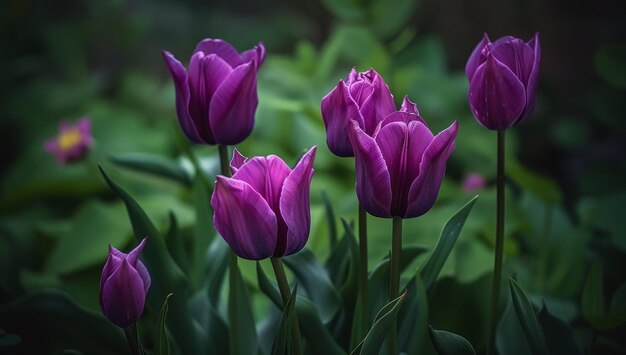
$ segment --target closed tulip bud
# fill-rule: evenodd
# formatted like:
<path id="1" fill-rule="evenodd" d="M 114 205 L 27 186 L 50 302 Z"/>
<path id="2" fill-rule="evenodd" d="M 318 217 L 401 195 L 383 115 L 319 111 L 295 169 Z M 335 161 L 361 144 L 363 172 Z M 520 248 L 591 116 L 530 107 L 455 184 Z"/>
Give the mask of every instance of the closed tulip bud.
<path id="1" fill-rule="evenodd" d="M 176 92 L 176 108 L 179 122 L 184 132 L 190 140 L 199 143 L 229 145 L 238 144 L 250 135 L 253 129 L 255 112 L 258 104 L 257 85 L 257 71 L 265 59 L 265 49 L 262 43 L 252 49 L 239 54 L 228 42 L 217 39 L 205 39 L 197 45 L 191 58 L 188 70 L 169 52 L 163 50 L 163 56 L 173 78 Z"/>
<path id="2" fill-rule="evenodd" d="M 139 245 L 128 254 L 122 252 L 109 245 L 109 255 L 102 272 L 100 283 L 100 292 L 99 299 L 101 308 L 106 318 L 121 328 L 127 328 L 138 320 L 143 313 L 146 296 L 151 283 L 151 278 L 145 266 L 138 258 L 146 242 L 146 238 L 144 238 Z"/>
<path id="3" fill-rule="evenodd" d="M 301 250 L 308 240 L 310 228 L 310 214 L 309 195 L 311 179 L 314 172 L 312 167 L 317 147 L 313 147 L 302 157 L 293 170 L 288 167 L 283 160 L 276 156 L 245 158 L 236 149 L 230 166 L 234 173 L 232 178 L 218 176 L 211 202 L 214 212 L 214 226 L 220 234 L 238 256 L 251 260 L 259 260 L 271 257 L 280 257 L 293 254 Z"/>
<path id="4" fill-rule="evenodd" d="M 529 117 L 533 110 L 538 83 L 539 69 L 541 53 L 538 33 L 526 43 L 520 39 L 509 36 L 503 37 L 492 43 L 486 33 L 483 39 L 473 51 L 466 65 L 466 74 L 469 81 L 469 101 L 472 113 L 480 124 L 491 130 L 504 130 L 520 123 Z"/>
<path id="5" fill-rule="evenodd" d="M 369 213 L 378 217 L 390 218 L 394 217 L 409 218 L 420 216 L 428 211 L 434 204 L 445 173 L 446 162 L 454 149 L 454 141 L 459 128 L 456 121 L 448 128 L 434 136 L 418 113 L 415 105 L 405 98 L 402 110 L 392 113 L 381 122 L 371 136 L 364 131 L 356 121 L 352 121 L 349 137 L 355 154 L 357 196 L 362 207 Z"/>
<path id="6" fill-rule="evenodd" d="M 353 150 L 348 137 L 348 131 L 352 121 L 356 121 L 366 133 L 372 134 L 378 123 L 395 110 L 393 96 L 383 79 L 374 69 L 359 73 L 353 68 L 346 81 L 340 80 L 337 86 L 322 99 L 321 109 L 327 135 L 327 144 L 331 152 L 336 155 L 342 157 L 354 156 Z"/>

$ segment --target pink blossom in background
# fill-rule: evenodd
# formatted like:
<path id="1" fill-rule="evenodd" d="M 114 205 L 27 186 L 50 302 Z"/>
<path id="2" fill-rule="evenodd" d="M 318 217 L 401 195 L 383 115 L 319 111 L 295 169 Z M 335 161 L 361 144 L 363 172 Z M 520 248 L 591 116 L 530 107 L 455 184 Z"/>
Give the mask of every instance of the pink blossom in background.
<path id="1" fill-rule="evenodd" d="M 483 189 L 486 185 L 486 179 L 482 174 L 478 173 L 469 173 L 465 178 L 463 182 L 463 188 L 464 192 L 471 192 Z"/>
<path id="2" fill-rule="evenodd" d="M 44 149 L 49 153 L 54 155 L 60 165 L 64 165 L 69 162 L 75 161 L 82 158 L 88 151 L 93 144 L 93 138 L 91 134 L 91 122 L 89 118 L 82 118 L 73 124 L 66 122 L 61 122 L 59 125 L 58 135 L 47 140 L 44 144 Z"/>

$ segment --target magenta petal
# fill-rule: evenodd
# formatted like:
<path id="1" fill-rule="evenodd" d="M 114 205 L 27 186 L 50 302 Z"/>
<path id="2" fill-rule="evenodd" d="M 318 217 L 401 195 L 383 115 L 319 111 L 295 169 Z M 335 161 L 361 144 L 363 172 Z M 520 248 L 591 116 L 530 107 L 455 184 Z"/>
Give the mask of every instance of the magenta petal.
<path id="1" fill-rule="evenodd" d="M 242 59 L 244 63 L 251 62 L 249 61 L 255 60 L 257 64 L 257 70 L 264 62 L 266 53 L 264 45 L 261 41 L 258 45 L 251 49 L 243 52 L 241 54 Z"/>
<path id="2" fill-rule="evenodd" d="M 372 78 L 373 76 L 372 83 L 373 92 L 362 104 L 359 109 L 363 118 L 363 128 L 365 132 L 371 135 L 379 122 L 381 121 L 391 113 L 395 111 L 395 105 L 393 97 L 387 85 L 379 74 L 372 69 L 370 69 Z"/>
<path id="3" fill-rule="evenodd" d="M 216 229 L 237 255 L 243 258 L 251 260 L 259 260 L 267 258 L 274 254 L 277 240 L 277 219 L 275 214 L 261 195 L 245 182 L 217 175 L 217 180 L 211 200 L 211 205 L 214 210 L 214 225 Z"/>
<path id="4" fill-rule="evenodd" d="M 200 143 L 204 142 L 199 133 L 193 121 L 189 112 L 190 94 L 187 72 L 181 63 L 170 53 L 163 50 L 162 55 L 174 81 L 176 98 L 176 108 L 179 122 L 181 127 L 189 139 L 195 142 Z"/>
<path id="5" fill-rule="evenodd" d="M 471 81 L 475 72 L 480 65 L 486 60 L 483 54 L 483 49 L 491 42 L 486 33 L 485 32 L 482 39 L 474 49 L 471 54 L 466 64 L 465 72 L 467 77 L 469 81 Z"/>
<path id="6" fill-rule="evenodd" d="M 143 312 L 146 294 L 144 288 L 144 283 L 139 273 L 124 259 L 119 266 L 105 282 L 101 291 L 101 301 L 103 308 L 103 312 L 110 321 L 122 328 L 126 328 L 138 320 L 141 316 Z"/>
<path id="7" fill-rule="evenodd" d="M 486 62 L 477 69 L 470 83 L 469 96 L 469 101 L 473 114 L 482 125 L 493 130 L 503 130 L 512 126 L 520 117 L 526 105 L 526 96 L 525 89 L 522 83 L 512 71 L 488 53 Z"/>
<path id="8" fill-rule="evenodd" d="M 527 44 L 533 49 L 534 53 L 532 69 L 529 75 L 528 82 L 526 88 L 526 95 L 527 103 L 526 108 L 522 116 L 518 122 L 528 117 L 532 112 L 534 108 L 539 76 L 541 53 L 541 49 L 539 37 L 539 33 L 536 33 L 534 37 Z"/>
<path id="9" fill-rule="evenodd" d="M 285 164 L 283 160 L 273 155 L 266 157 L 254 157 L 250 159 L 238 169 L 237 173 L 233 175 L 233 179 L 244 181 L 263 197 L 273 211 L 279 215 L 279 203 L 282 186 L 287 176 L 291 173 L 291 169 Z"/>
<path id="10" fill-rule="evenodd" d="M 220 57 L 233 68 L 236 67 L 242 63 L 242 59 L 239 53 L 233 46 L 226 42 L 220 39 L 205 39 L 199 42 L 194 50 L 193 54 L 200 52 L 204 53 L 204 55 L 208 55 L 214 53 Z"/>
<path id="11" fill-rule="evenodd" d="M 138 246 L 135 248 L 127 255 L 126 259 L 133 268 L 135 268 L 140 275 L 144 283 L 144 287 L 146 292 L 147 292 L 151 284 L 151 278 L 147 269 L 145 266 L 138 258 L 146 243 L 147 239 L 144 237 Z"/>
<path id="12" fill-rule="evenodd" d="M 240 153 L 237 149 L 238 148 L 234 148 L 233 153 L 230 164 L 231 173 L 233 176 L 246 161 L 248 159 Z"/>
<path id="13" fill-rule="evenodd" d="M 517 38 L 513 38 L 509 40 L 495 43 L 490 51 L 494 58 L 509 68 L 519 79 L 523 85 L 526 85 L 533 67 L 534 52 L 531 47 L 520 39 Z"/>
<path id="14" fill-rule="evenodd" d="M 348 157 L 354 155 L 348 136 L 348 129 L 351 120 L 355 120 L 361 124 L 364 122 L 358 107 L 348 92 L 348 88 L 341 79 L 337 86 L 328 94 L 322 99 L 321 106 L 322 116 L 326 129 L 327 137 L 326 139 L 328 147 L 333 154 L 342 157 Z"/>
<path id="15" fill-rule="evenodd" d="M 252 131 L 254 124 L 255 113 L 258 103 L 257 87 L 256 66 L 255 62 L 251 62 L 237 67 L 222 83 L 217 90 L 210 103 L 210 126 L 217 143 L 224 145 L 234 145 L 239 143 L 249 136 Z"/>
<path id="16" fill-rule="evenodd" d="M 279 257 L 293 254 L 301 250 L 305 245 L 308 239 L 310 230 L 310 207 L 309 200 L 311 179 L 314 173 L 313 164 L 317 147 L 314 146 L 303 156 L 284 182 L 280 199 L 280 212 L 287 226 L 287 233 L 286 244 L 283 255 L 273 255 Z"/>
<path id="17" fill-rule="evenodd" d="M 357 196 L 362 207 L 369 213 L 378 217 L 391 217 L 390 212 L 390 207 L 392 199 L 392 193 L 389 173 L 381 151 L 377 145 L 375 140 L 364 132 L 358 125 L 357 121 L 353 121 L 349 131 L 349 137 L 353 147 L 355 156 L 356 176 L 356 188 Z"/>
<path id="18" fill-rule="evenodd" d="M 348 75 L 348 76 L 345 83 L 346 83 L 347 86 L 349 86 L 358 79 L 359 75 L 355 67 L 353 67 Z"/>
<path id="19" fill-rule="evenodd" d="M 419 167 L 419 175 L 412 184 L 409 191 L 408 200 L 408 207 L 404 218 L 410 218 L 422 215 L 428 211 L 435 203 L 445 172 L 446 164 L 449 157 L 454 149 L 454 143 L 458 130 L 458 123 L 456 120 L 451 126 L 435 136 L 424 152 Z"/>
<path id="20" fill-rule="evenodd" d="M 419 111 L 417 105 L 409 100 L 408 96 L 405 96 L 401 107 L 401 112 L 411 113 L 419 116 Z"/>
<path id="21" fill-rule="evenodd" d="M 406 197 L 412 180 L 409 180 L 409 162 L 413 157 L 408 157 L 408 126 L 403 122 L 393 122 L 382 127 L 376 137 L 375 140 L 379 148 L 387 168 L 390 179 L 390 184 L 392 192 L 392 199 L 390 212 L 392 216 L 403 216 L 406 209 Z M 416 163 L 411 169 L 417 172 L 418 166 Z"/>
<path id="22" fill-rule="evenodd" d="M 384 126 L 394 122 L 402 122 L 408 125 L 411 122 L 415 121 L 420 122 L 426 126 L 426 124 L 422 118 L 418 115 L 401 111 L 397 111 L 388 115 L 382 122 L 382 126 Z"/>

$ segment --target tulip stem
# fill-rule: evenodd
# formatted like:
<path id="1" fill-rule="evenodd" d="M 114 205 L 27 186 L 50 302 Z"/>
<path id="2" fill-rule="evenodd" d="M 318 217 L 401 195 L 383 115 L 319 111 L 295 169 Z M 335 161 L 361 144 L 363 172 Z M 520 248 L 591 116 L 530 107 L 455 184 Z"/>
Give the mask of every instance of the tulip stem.
<path id="1" fill-rule="evenodd" d="M 402 217 L 393 217 L 392 223 L 392 244 L 390 264 L 391 264 L 390 272 L 389 291 L 389 300 L 395 300 L 399 295 L 400 271 L 400 260 L 402 245 Z M 396 337 L 397 339 L 397 325 L 394 321 L 390 330 L 388 340 L 388 354 L 397 354 Z"/>
<path id="2" fill-rule="evenodd" d="M 125 335 L 132 355 L 141 355 L 142 351 L 138 339 L 138 331 L 137 324 L 133 322 L 133 324 L 126 328 L 124 330 Z"/>
<path id="3" fill-rule="evenodd" d="M 493 278 L 492 283 L 490 328 L 489 331 L 489 338 L 487 350 L 488 355 L 494 354 L 495 340 L 497 325 L 499 318 L 499 308 L 502 268 L 504 232 L 505 193 L 504 189 L 505 177 L 505 131 L 497 131 L 497 200 L 496 223 L 496 235 L 495 254 Z"/>
<path id="4" fill-rule="evenodd" d="M 286 306 L 288 301 L 291 296 L 291 292 L 282 261 L 280 258 L 271 257 L 270 259 L 274 271 L 281 295 L 284 307 Z M 301 337 L 297 315 L 298 314 L 294 314 L 291 332 L 293 349 L 293 353 L 296 355 L 301 355 Z"/>
<path id="5" fill-rule="evenodd" d="M 360 255 L 359 280 L 360 305 L 361 321 L 361 335 L 363 336 L 366 334 L 369 327 L 368 287 L 368 257 L 367 234 L 367 212 L 359 205 L 359 215 L 358 219 L 359 225 L 359 251 Z"/>
<path id="6" fill-rule="evenodd" d="M 229 259 L 229 284 L 228 307 L 228 313 L 230 328 L 230 354 L 239 355 L 238 322 L 237 297 L 239 292 L 238 287 L 238 279 L 239 273 L 237 256 L 231 249 Z M 223 176 L 230 177 L 230 170 L 228 158 L 228 147 L 224 145 L 218 145 L 221 173 Z"/>

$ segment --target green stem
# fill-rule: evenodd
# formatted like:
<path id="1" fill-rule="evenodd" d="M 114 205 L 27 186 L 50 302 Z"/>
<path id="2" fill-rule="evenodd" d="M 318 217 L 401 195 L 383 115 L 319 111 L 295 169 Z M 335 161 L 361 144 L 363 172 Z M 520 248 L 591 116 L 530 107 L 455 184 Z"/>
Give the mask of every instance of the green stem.
<path id="1" fill-rule="evenodd" d="M 496 238 L 495 253 L 494 268 L 492 284 L 491 305 L 490 310 L 491 314 L 489 326 L 489 337 L 487 347 L 487 355 L 494 354 L 496 330 L 499 317 L 499 306 L 501 282 L 503 253 L 504 233 L 505 192 L 504 188 L 505 178 L 505 131 L 497 131 L 497 201 L 496 224 Z"/>
<path id="2" fill-rule="evenodd" d="M 133 324 L 126 328 L 124 330 L 125 335 L 132 355 L 140 355 L 142 354 L 138 339 L 138 331 L 136 323 L 133 323 Z"/>
<path id="3" fill-rule="evenodd" d="M 237 312 L 238 280 L 239 273 L 238 264 L 238 259 L 234 252 L 231 249 L 229 259 L 229 284 L 228 307 L 228 313 L 230 328 L 230 354 L 239 355 L 238 322 Z M 218 147 L 220 162 L 221 174 L 227 177 L 231 176 L 228 155 L 228 147 L 224 145 L 219 145 Z"/>
<path id="4" fill-rule="evenodd" d="M 389 288 L 389 300 L 393 300 L 399 296 L 400 273 L 400 260 L 402 245 L 402 218 L 398 217 L 393 217 L 392 223 L 392 240 L 390 277 Z M 396 343 L 397 335 L 397 325 L 394 321 L 390 330 L 388 340 L 388 354 L 393 355 L 397 354 L 397 347 Z"/>
<path id="5" fill-rule="evenodd" d="M 288 282 L 281 258 L 270 257 L 270 259 L 274 271 L 281 295 L 283 301 L 283 305 L 286 306 L 288 301 L 291 296 L 290 288 Z M 296 314 L 294 314 L 294 317 L 291 331 L 292 335 L 293 353 L 296 355 L 301 355 L 301 336 L 300 332 L 298 319 Z"/>
<path id="6" fill-rule="evenodd" d="M 367 234 L 367 212 L 359 205 L 359 215 L 358 219 L 359 225 L 359 252 L 360 256 L 359 279 L 360 308 L 361 318 L 361 335 L 365 335 L 369 326 L 368 288 L 368 257 Z"/>

